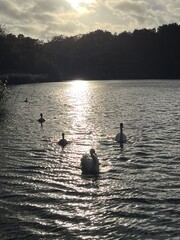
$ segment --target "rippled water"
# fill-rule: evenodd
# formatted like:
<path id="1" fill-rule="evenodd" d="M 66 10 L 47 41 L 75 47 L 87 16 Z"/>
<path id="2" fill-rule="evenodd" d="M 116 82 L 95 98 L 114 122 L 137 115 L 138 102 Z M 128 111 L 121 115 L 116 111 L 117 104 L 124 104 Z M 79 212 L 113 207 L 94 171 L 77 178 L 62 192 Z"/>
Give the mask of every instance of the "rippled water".
<path id="1" fill-rule="evenodd" d="M 42 239 L 48 240 L 73 239 L 180 239 L 180 162 L 180 81 L 149 81 L 104 81 L 53 83 L 13 86 L 9 87 L 0 109 L 0 240 L 24 239 L 31 240 Z M 96 176 L 88 176 L 82 175 L 80 167 L 80 159 L 83 153 L 87 152 L 91 147 L 95 148 L 100 161 L 100 174 Z M 119 122 L 124 122 L 124 132 L 129 140 L 122 148 L 114 141 L 114 137 L 119 132 Z M 70 143 L 63 149 L 56 143 L 60 140 L 62 132 Z M 46 121 L 42 126 L 36 121 L 42 111 Z M 28 97 L 28 103 L 23 101 Z"/>

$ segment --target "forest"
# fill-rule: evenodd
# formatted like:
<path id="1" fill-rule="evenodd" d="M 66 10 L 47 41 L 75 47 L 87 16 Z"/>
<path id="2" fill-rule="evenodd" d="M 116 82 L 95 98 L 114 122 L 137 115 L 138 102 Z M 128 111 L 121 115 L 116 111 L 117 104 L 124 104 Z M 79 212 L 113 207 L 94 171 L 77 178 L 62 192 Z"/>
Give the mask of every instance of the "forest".
<path id="1" fill-rule="evenodd" d="M 93 32 L 68 37 L 63 35 L 55 36 L 46 42 L 26 37 L 21 33 L 17 36 L 7 32 L 4 27 L 0 24 L 0 80 L 7 80 L 7 84 L 14 84 L 38 82 L 63 81 L 75 79 L 97 80 L 120 79 L 180 79 L 180 26 L 176 22 L 171 24 L 159 26 L 157 29 L 136 29 L 132 32 L 112 33 L 108 31 L 104 31 L 99 29 Z"/>

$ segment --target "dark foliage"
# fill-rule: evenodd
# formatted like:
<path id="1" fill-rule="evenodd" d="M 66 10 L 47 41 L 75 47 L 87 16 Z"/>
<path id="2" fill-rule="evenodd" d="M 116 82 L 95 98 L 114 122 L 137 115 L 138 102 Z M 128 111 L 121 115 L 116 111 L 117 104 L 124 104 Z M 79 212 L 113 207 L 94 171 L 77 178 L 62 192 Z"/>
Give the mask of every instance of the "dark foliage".
<path id="1" fill-rule="evenodd" d="M 48 81 L 59 81 L 79 78 L 84 79 L 150 79 L 152 78 L 180 79 L 180 25 L 173 23 L 172 24 L 160 26 L 158 29 L 146 29 L 134 30 L 134 32 L 125 32 L 118 34 L 112 34 L 107 31 L 97 30 L 87 34 L 70 37 L 62 36 L 56 36 L 46 43 L 40 41 L 29 37 L 24 37 L 21 33 L 17 36 L 8 33 L 0 26 L 0 75 L 8 77 L 8 84 Z"/>

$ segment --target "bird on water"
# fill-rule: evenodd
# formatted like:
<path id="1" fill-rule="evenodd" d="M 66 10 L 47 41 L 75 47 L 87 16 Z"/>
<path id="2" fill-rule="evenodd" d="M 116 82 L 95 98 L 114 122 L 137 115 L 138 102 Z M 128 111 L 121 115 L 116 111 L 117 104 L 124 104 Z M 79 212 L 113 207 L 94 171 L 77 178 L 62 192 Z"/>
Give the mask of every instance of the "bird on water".
<path id="1" fill-rule="evenodd" d="M 38 122 L 42 124 L 44 121 L 45 123 L 45 119 L 43 118 L 43 114 L 41 112 L 40 117 L 38 120 Z"/>
<path id="2" fill-rule="evenodd" d="M 90 149 L 90 155 L 88 154 L 84 154 L 81 159 L 81 165 L 82 173 L 87 174 L 98 174 L 99 172 L 99 160 L 96 153 L 94 149 L 92 149 L 94 148 Z"/>
<path id="3" fill-rule="evenodd" d="M 127 141 L 126 135 L 123 133 L 123 123 L 120 123 L 120 132 L 116 135 L 115 140 L 119 143 L 126 143 Z"/>
<path id="4" fill-rule="evenodd" d="M 66 134 L 62 133 L 62 138 L 58 143 L 60 146 L 65 147 L 68 143 L 69 142 L 65 139 L 65 135 Z"/>

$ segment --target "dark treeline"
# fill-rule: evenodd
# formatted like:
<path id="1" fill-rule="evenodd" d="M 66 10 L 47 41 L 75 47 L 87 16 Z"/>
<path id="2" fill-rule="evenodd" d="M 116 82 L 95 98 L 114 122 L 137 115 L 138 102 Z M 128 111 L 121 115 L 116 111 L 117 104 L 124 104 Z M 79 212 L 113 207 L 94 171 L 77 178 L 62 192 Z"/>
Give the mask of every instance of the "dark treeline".
<path id="1" fill-rule="evenodd" d="M 98 30 L 86 34 L 69 37 L 61 35 L 54 37 L 46 43 L 20 34 L 17 36 L 7 33 L 3 27 L 0 27 L 0 78 L 8 78 L 8 84 L 22 83 L 26 83 L 38 81 L 58 81 L 81 78 L 82 79 L 160 79 L 180 79 L 180 25 L 174 23 L 167 25 L 163 25 L 155 29 L 142 29 L 131 32 L 123 32 L 119 34 L 113 34 L 107 31 Z"/>

